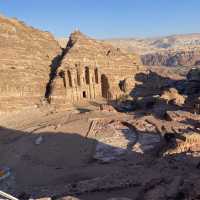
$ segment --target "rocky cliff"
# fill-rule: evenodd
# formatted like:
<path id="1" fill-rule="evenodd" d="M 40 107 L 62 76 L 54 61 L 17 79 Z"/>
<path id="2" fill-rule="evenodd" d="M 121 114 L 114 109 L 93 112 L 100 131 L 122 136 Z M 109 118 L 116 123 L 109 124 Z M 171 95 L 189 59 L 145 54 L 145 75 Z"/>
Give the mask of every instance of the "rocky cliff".
<path id="1" fill-rule="evenodd" d="M 140 39 L 135 38 L 121 39 L 112 39 L 107 41 L 116 47 L 120 48 L 127 52 L 137 52 L 141 57 L 141 59 L 144 65 L 152 65 L 163 66 L 161 65 L 170 66 L 190 66 L 199 65 L 200 55 L 200 34 L 188 34 L 184 35 L 175 35 L 164 37 Z"/>
<path id="2" fill-rule="evenodd" d="M 9 19 L 0 15 L 0 85 L 0 111 L 7 110 L 14 110 L 19 109 L 23 107 L 30 106 L 34 105 L 39 102 L 44 95 L 47 82 L 49 78 L 50 68 L 56 64 L 56 59 L 57 55 L 61 53 L 60 47 L 51 34 L 47 32 L 43 32 L 31 27 L 29 27 L 22 22 L 15 19 Z"/>
<path id="3" fill-rule="evenodd" d="M 149 65 L 162 66 L 162 65 L 167 66 L 195 66 L 200 64 L 200 47 L 198 50 L 197 48 L 194 50 L 179 50 L 167 51 L 169 50 L 164 51 L 146 54 L 141 56 L 142 63 L 145 65 Z"/>
<path id="4" fill-rule="evenodd" d="M 109 44 L 108 43 L 96 40 L 85 35 L 79 31 L 75 31 L 75 32 L 71 34 L 61 62 L 56 74 L 55 81 L 53 81 L 50 87 L 53 93 L 52 96 L 55 101 L 63 102 L 72 103 L 85 99 L 96 99 L 103 96 L 108 99 L 114 99 L 119 97 L 122 92 L 119 86 L 120 81 L 124 80 L 124 78 L 131 77 L 139 70 L 140 64 L 136 58 L 136 55 L 129 55 L 123 52 L 118 48 L 116 48 Z"/>

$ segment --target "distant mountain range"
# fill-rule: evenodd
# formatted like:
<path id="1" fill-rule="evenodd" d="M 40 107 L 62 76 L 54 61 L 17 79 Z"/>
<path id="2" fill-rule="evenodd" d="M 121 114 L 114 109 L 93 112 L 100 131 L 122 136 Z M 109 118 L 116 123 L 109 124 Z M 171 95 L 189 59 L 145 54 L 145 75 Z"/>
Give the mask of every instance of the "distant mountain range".
<path id="1" fill-rule="evenodd" d="M 174 35 L 163 37 L 154 38 L 140 39 L 129 38 L 125 39 L 115 39 L 105 40 L 114 46 L 122 49 L 127 52 L 137 53 L 140 55 L 142 63 L 145 65 L 166 66 L 195 66 L 200 65 L 200 33 L 196 33 L 196 34 Z"/>
<path id="2" fill-rule="evenodd" d="M 117 47 L 129 52 L 136 52 L 140 54 L 141 55 L 149 53 L 153 53 L 168 50 L 175 51 L 179 50 L 194 49 L 198 47 L 200 47 L 200 33 L 195 33 L 197 34 L 174 35 L 164 37 L 148 38 L 141 39 L 135 38 L 110 39 L 104 41 L 106 41 Z"/>

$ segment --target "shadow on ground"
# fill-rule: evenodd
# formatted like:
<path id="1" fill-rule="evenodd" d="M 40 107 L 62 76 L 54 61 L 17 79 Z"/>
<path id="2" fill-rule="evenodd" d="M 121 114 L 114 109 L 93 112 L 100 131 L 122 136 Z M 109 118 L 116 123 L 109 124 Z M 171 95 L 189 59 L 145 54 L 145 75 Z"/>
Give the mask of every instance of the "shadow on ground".
<path id="1" fill-rule="evenodd" d="M 121 196 L 133 199 L 150 199 L 147 197 L 157 191 L 157 194 L 154 195 L 154 199 L 161 199 L 161 194 L 163 197 L 162 199 L 187 199 L 190 197 L 196 197 L 200 195 L 199 159 L 183 154 L 179 154 L 171 156 L 162 157 L 137 153 L 130 151 L 130 145 L 135 145 L 129 143 L 127 147 L 128 151 L 119 161 L 115 161 L 105 164 L 100 163 L 92 158 L 95 150 L 95 145 L 98 141 L 95 139 L 87 138 L 75 133 L 53 132 L 29 133 L 0 127 L 0 155 L 1 165 L 11 168 L 11 176 L 15 177 L 15 182 L 7 185 L 7 191 L 15 195 L 27 194 L 33 197 L 52 196 L 59 196 L 73 194 L 84 199 L 106 199 L 106 197 Z M 86 192 L 81 193 L 77 186 L 80 181 L 94 180 L 93 186 L 97 177 L 100 179 L 104 177 L 108 177 L 107 181 L 113 182 L 109 188 L 103 188 L 106 182 L 101 182 L 101 186 L 97 184 L 96 188 L 92 187 Z M 120 185 L 120 181 L 129 176 L 130 184 Z M 71 193 L 68 193 L 66 187 L 69 183 L 72 186 Z M 113 187 L 116 178 L 118 186 Z M 173 187 L 171 192 L 166 188 Z M 138 183 L 131 184 L 132 180 Z"/>
<path id="2" fill-rule="evenodd" d="M 153 115 L 157 118 L 165 120 L 166 115 L 165 115 L 167 111 L 176 111 L 180 110 L 189 112 L 191 113 L 200 112 L 200 106 L 198 106 L 200 103 L 199 99 L 200 93 L 200 86 L 197 82 L 193 82 L 189 81 L 185 78 L 174 79 L 169 77 L 165 77 L 155 72 L 151 71 L 148 73 L 139 73 L 135 75 L 135 79 L 138 83 L 134 87 L 129 94 L 133 99 L 132 101 L 128 100 L 125 100 L 123 106 L 125 107 L 120 110 L 120 106 L 118 110 L 123 112 L 127 110 L 128 111 L 143 111 L 143 114 L 148 115 Z M 164 92 L 169 91 L 170 88 L 175 88 L 179 94 L 185 96 L 185 103 L 181 105 L 175 103 L 175 97 L 168 97 L 172 100 L 161 99 L 160 97 Z M 117 103 L 113 103 L 114 106 Z"/>

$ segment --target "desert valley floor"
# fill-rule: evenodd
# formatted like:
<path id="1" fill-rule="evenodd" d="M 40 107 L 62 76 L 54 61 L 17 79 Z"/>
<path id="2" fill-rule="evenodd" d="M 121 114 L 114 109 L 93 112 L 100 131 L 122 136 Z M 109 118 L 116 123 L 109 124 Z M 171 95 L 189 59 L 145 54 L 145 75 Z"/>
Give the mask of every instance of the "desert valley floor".
<path id="1" fill-rule="evenodd" d="M 177 147 L 172 151 L 162 148 L 161 143 L 162 143 L 160 134 L 163 127 L 169 132 L 182 130 L 191 131 L 194 126 L 178 121 L 178 117 L 184 119 L 184 115 L 192 119 L 200 117 L 183 111 L 173 112 L 170 114 L 176 114 L 177 120 L 173 122 L 164 120 L 160 120 L 151 115 L 144 115 L 144 111 L 125 113 L 118 112 L 114 109 L 110 109 L 100 110 L 97 102 L 91 102 L 90 104 L 86 103 L 79 107 L 69 110 L 56 110 L 49 106 L 39 107 L 14 114 L 1 117 L 1 124 L 0 139 L 1 143 L 0 150 L 5 153 L 0 155 L 1 165 L 8 166 L 11 170 L 11 175 L 0 184 L 4 190 L 16 195 L 29 195 L 35 198 L 51 196 L 56 199 L 70 195 L 82 199 L 91 200 L 110 199 L 120 197 L 124 199 L 182 199 L 197 195 L 200 187 L 199 176 L 199 164 L 198 153 L 186 153 L 187 150 L 183 148 L 181 150 Z M 165 156 L 161 155 L 165 151 Z"/>

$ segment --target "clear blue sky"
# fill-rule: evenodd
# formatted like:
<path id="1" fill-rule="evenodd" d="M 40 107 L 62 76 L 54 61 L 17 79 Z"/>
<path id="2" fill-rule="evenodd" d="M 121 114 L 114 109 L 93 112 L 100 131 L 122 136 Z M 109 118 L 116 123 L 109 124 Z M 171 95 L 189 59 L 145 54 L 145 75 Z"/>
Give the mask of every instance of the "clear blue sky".
<path id="1" fill-rule="evenodd" d="M 185 33 L 195 33 L 200 32 L 200 0 L 0 0 L 0 13 L 10 17 L 15 17 L 35 27 L 52 32 L 56 37 L 64 36 L 68 36 L 75 28 L 79 28 L 83 32 L 91 36 L 98 38 L 127 37 L 146 37 Z"/>

